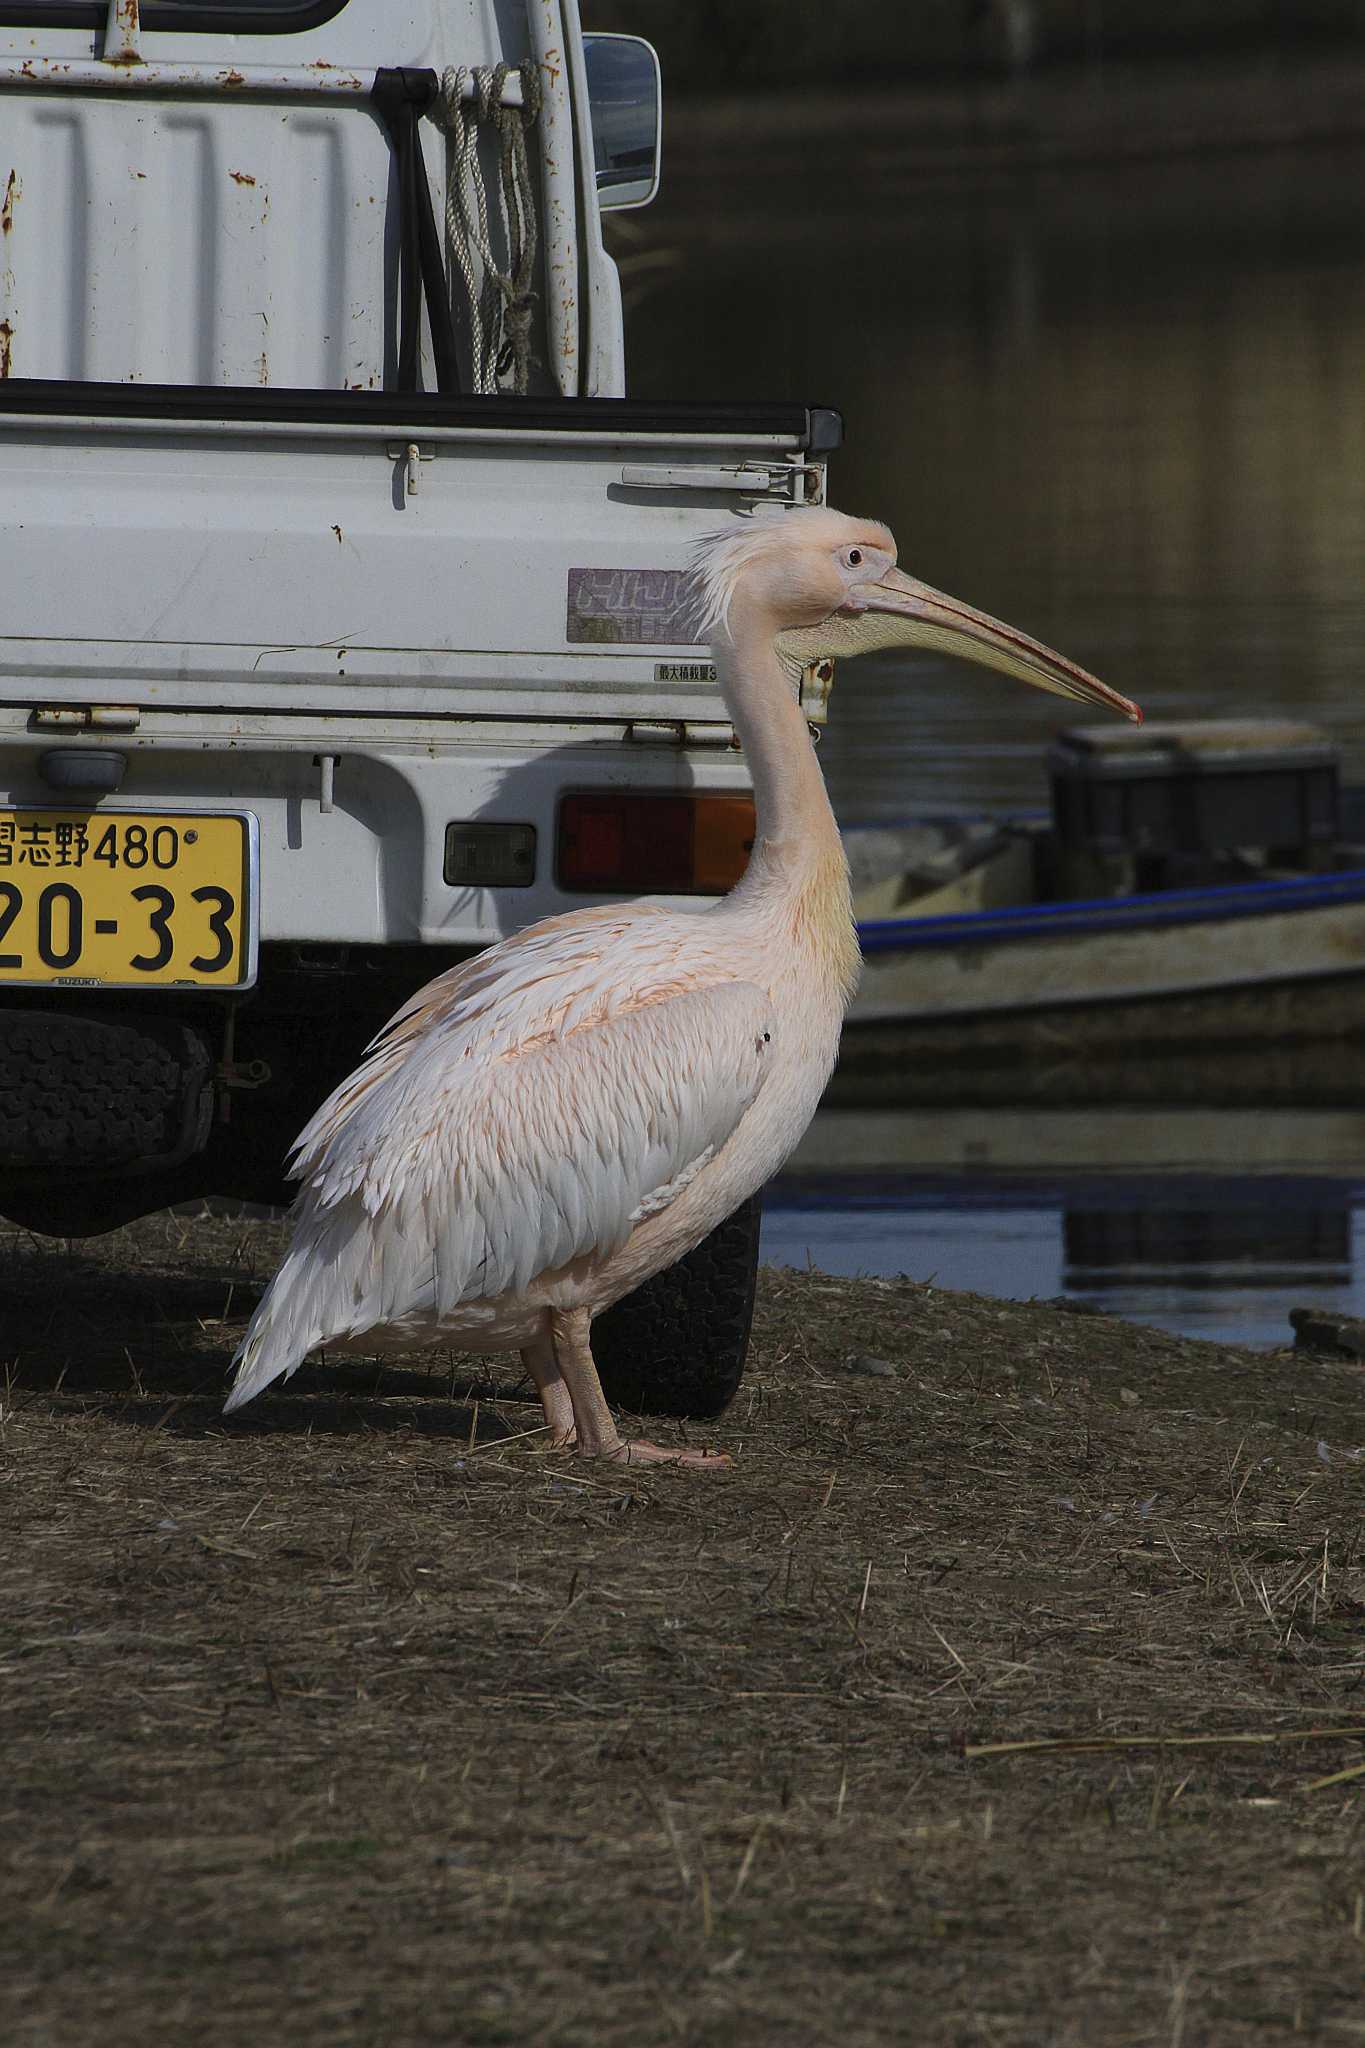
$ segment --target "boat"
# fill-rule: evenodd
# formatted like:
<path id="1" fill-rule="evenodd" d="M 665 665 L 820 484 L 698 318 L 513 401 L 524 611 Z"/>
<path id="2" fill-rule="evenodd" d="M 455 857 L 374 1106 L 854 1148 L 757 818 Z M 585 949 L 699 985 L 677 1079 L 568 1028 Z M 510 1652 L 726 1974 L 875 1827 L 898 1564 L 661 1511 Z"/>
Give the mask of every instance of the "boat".
<path id="1" fill-rule="evenodd" d="M 1049 754 L 1053 804 L 1047 816 L 989 820 L 932 819 L 846 831 L 864 964 L 829 1100 L 838 1103 L 1182 1102 L 1348 1106 L 1365 1091 L 1365 848 L 1350 833 L 1365 817 L 1365 793 L 1341 788 L 1338 748 L 1316 728 L 1277 720 L 1175 721 L 1129 732 L 1079 726 L 1062 733 Z"/>

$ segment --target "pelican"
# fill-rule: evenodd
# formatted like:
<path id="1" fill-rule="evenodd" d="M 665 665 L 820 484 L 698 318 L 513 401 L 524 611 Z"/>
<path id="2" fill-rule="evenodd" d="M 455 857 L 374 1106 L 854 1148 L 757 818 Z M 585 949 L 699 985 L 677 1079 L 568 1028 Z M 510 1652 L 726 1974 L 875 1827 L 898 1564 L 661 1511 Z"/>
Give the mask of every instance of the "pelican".
<path id="1" fill-rule="evenodd" d="M 774 1173 L 807 1127 L 829 1076 L 860 965 L 846 860 L 787 661 L 899 645 L 944 649 L 1066 697 L 1105 705 L 1138 720 L 1138 707 L 1037 641 L 903 574 L 887 527 L 818 507 L 743 520 L 699 548 L 695 582 L 725 701 L 753 778 L 757 831 L 746 875 L 718 905 L 691 911 L 646 901 L 580 910 L 541 921 L 435 978 L 399 1011 L 297 1139 L 290 1171 L 301 1184 L 290 1247 L 247 1328 L 226 1409 L 238 1408 L 321 1346 L 378 1351 L 440 1342 L 482 1352 L 517 1348 L 539 1394 L 551 1443 L 591 1457 L 712 1467 L 729 1462 L 718 1454 L 621 1439 L 603 1393 L 589 1343 L 593 1317 L 688 1252 Z"/>

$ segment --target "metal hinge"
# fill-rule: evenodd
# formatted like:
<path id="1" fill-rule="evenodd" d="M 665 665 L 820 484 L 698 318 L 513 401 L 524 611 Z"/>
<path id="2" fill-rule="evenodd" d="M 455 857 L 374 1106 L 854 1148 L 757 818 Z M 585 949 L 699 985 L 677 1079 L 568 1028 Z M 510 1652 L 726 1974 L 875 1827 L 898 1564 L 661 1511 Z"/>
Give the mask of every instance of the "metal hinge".
<path id="1" fill-rule="evenodd" d="M 621 485 L 630 489 L 736 493 L 751 496 L 779 497 L 794 503 L 818 502 L 823 492 L 823 466 L 775 463 L 769 466 L 745 464 L 724 466 L 676 465 L 626 465 L 621 472 Z"/>
<path id="2" fill-rule="evenodd" d="M 697 748 L 732 749 L 738 745 L 732 726 L 728 722 L 649 719 L 635 719 L 626 724 L 625 737 L 627 743 Z"/>
<path id="3" fill-rule="evenodd" d="M 30 717 L 30 728 L 34 730 L 81 730 L 124 733 L 136 731 L 140 724 L 140 708 L 129 705 L 96 705 L 85 706 L 46 705 L 33 708 Z"/>
<path id="4" fill-rule="evenodd" d="M 390 460 L 403 463 L 403 484 L 405 499 L 418 494 L 421 480 L 421 464 L 432 462 L 436 453 L 434 445 L 423 447 L 415 441 L 399 444 L 388 444 L 386 452 Z"/>

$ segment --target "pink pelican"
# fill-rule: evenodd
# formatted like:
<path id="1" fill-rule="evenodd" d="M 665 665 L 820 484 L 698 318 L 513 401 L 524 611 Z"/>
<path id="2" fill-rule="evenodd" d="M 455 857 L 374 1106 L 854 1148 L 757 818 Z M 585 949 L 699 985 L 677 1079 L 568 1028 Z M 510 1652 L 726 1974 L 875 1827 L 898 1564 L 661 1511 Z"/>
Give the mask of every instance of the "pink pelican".
<path id="1" fill-rule="evenodd" d="M 235 1410 L 322 1345 L 374 1351 L 442 1342 L 481 1352 L 517 1348 L 539 1392 L 551 1441 L 585 1455 L 706 1467 L 729 1462 L 716 1454 L 621 1439 L 601 1388 L 589 1341 L 593 1317 L 690 1250 L 777 1170 L 807 1126 L 829 1077 L 860 964 L 846 861 L 809 734 L 778 644 L 808 657 L 902 644 L 951 651 L 1050 691 L 1141 717 L 1135 705 L 1036 641 L 898 571 L 894 537 L 880 524 L 813 507 L 745 521 L 700 548 L 695 576 L 726 703 L 753 777 L 757 832 L 747 872 L 725 900 L 698 912 L 646 901 L 580 910 L 537 923 L 433 980 L 403 1007 L 298 1138 L 291 1168 L 301 1184 L 290 1248 L 248 1325 L 226 1409 Z"/>

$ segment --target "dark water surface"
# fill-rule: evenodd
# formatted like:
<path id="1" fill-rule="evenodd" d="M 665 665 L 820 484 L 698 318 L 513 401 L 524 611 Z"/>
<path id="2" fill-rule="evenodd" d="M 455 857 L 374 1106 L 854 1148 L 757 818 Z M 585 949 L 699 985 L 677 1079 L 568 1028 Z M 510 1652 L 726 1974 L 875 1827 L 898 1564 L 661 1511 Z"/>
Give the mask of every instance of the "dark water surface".
<path id="1" fill-rule="evenodd" d="M 626 251 L 632 385 L 639 395 L 793 397 L 839 406 L 848 443 L 831 468 L 832 501 L 891 521 L 908 568 L 1041 636 L 1141 701 L 1150 717 L 1291 713 L 1321 724 L 1343 745 L 1348 776 L 1365 780 L 1365 145 L 1338 144 L 999 175 L 919 182 L 861 136 L 854 109 L 846 131 L 780 177 L 736 134 L 706 170 L 690 158 L 686 118 L 669 131 L 675 179 Z M 1058 1116 L 957 1144 L 933 1118 L 909 1119 L 889 1148 L 826 1117 L 768 1204 L 765 1253 L 772 1261 L 917 1276 L 1018 1297 L 1067 1294 L 1178 1330 L 1257 1343 L 1286 1342 L 1288 1306 L 1313 1300 L 1365 1313 L 1365 1126 L 1347 1117 L 1327 1133 L 1227 1118 L 1164 1148 L 1083 1118 L 1058 1157 Z M 843 821 L 1046 803 L 1043 751 L 1068 707 L 960 664 L 880 657 L 842 667 L 821 756 Z"/>
<path id="2" fill-rule="evenodd" d="M 1143 702 L 1149 717 L 1291 712 L 1321 723 L 1343 743 L 1354 776 L 1365 770 L 1365 144 L 1322 146 L 1112 166 L 1086 164 L 946 188 L 882 175 L 850 120 L 848 155 L 824 141 L 820 168 L 792 192 L 735 144 L 715 166 L 716 207 L 699 212 L 685 120 L 669 131 L 682 197 L 670 206 L 668 181 L 627 262 L 631 384 L 638 395 L 792 397 L 838 405 L 847 419 L 847 445 L 831 466 L 832 502 L 889 519 L 912 571 L 1034 632 Z M 875 656 L 841 669 L 822 758 L 843 820 L 1044 802 L 1043 746 L 1067 713 L 1052 699 L 958 664 Z"/>

